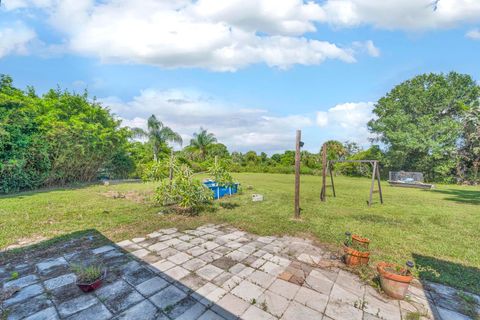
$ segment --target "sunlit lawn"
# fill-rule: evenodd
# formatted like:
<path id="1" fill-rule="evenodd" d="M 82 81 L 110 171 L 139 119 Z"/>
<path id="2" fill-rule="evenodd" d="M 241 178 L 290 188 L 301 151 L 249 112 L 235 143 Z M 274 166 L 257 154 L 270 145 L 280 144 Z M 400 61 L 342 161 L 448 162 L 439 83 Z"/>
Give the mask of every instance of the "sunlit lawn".
<path id="1" fill-rule="evenodd" d="M 439 281 L 480 294 L 480 252 L 479 248 L 480 204 L 480 188 L 448 185 L 440 186 L 431 191 L 415 189 L 393 188 L 383 184 L 385 205 L 378 202 L 378 194 L 374 195 L 375 204 L 370 209 L 367 204 L 370 179 L 336 177 L 337 198 L 333 198 L 329 189 L 327 203 L 320 202 L 319 196 L 321 177 L 302 176 L 301 193 L 302 221 L 293 221 L 293 176 L 269 174 L 236 174 L 235 177 L 243 184 L 243 194 L 222 201 L 234 202 L 240 205 L 233 209 L 221 209 L 192 218 L 173 215 L 158 215 L 162 209 L 147 203 L 140 203 L 125 199 L 106 198 L 102 193 L 109 191 L 134 191 L 146 193 L 154 189 L 155 183 L 134 183 L 106 186 L 95 185 L 82 188 L 25 193 L 0 197 L 0 247 L 5 247 L 20 240 L 43 237 L 49 238 L 85 229 L 95 229 L 115 241 L 142 235 L 163 227 L 191 228 L 209 222 L 226 222 L 254 233 L 263 234 L 312 236 L 320 241 L 338 246 L 346 230 L 366 236 L 372 240 L 373 262 L 381 260 L 395 261 L 403 264 L 407 260 L 413 260 L 418 264 L 435 268 L 441 273 Z M 251 202 L 251 193 L 262 193 L 266 199 L 262 202 Z M 247 186 L 254 187 L 250 191 Z"/>

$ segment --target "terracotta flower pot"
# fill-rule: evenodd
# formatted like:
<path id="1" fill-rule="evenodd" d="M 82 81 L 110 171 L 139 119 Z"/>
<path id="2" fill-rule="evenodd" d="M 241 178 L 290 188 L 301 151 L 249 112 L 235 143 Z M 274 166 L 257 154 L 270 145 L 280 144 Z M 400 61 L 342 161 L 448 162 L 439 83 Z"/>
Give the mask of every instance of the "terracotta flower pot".
<path id="1" fill-rule="evenodd" d="M 76 283 L 79 288 L 84 292 L 90 292 L 95 290 L 102 286 L 103 282 L 103 281 L 106 277 L 106 270 L 105 270 L 100 278 L 90 283 L 82 283 L 77 281 Z"/>
<path id="2" fill-rule="evenodd" d="M 355 243 L 360 246 L 364 248 L 368 248 L 369 246 L 370 241 L 368 238 L 364 238 L 358 235 L 353 234 L 351 237 L 352 239 L 352 243 Z"/>
<path id="3" fill-rule="evenodd" d="M 377 266 L 380 278 L 381 286 L 384 292 L 391 297 L 397 299 L 404 299 L 411 281 L 412 281 L 413 277 L 409 271 L 404 268 L 401 268 L 399 273 L 405 273 L 405 275 L 400 274 L 392 272 L 388 270 L 389 268 L 396 269 L 397 265 L 389 263 L 384 262 L 380 262 Z"/>
<path id="4" fill-rule="evenodd" d="M 369 252 L 362 252 L 354 249 L 345 245 L 344 246 L 345 258 L 345 262 L 348 266 L 367 265 L 369 261 Z"/>

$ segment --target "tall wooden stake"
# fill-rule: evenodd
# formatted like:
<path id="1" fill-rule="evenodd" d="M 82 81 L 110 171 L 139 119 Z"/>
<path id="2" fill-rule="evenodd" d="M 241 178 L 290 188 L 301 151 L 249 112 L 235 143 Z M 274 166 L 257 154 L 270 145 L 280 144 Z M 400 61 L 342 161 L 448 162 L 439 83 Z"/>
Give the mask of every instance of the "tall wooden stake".
<path id="1" fill-rule="evenodd" d="M 321 201 L 324 202 L 326 201 L 326 184 L 327 164 L 327 151 L 326 149 L 327 147 L 325 143 L 322 148 L 322 185 L 320 197 Z"/>
<path id="2" fill-rule="evenodd" d="M 295 164 L 295 201 L 294 206 L 295 206 L 294 210 L 295 218 L 300 218 L 300 155 L 301 131 L 297 129 L 296 134 L 296 143 Z"/>
<path id="3" fill-rule="evenodd" d="M 380 172 L 379 165 L 377 162 L 377 170 L 376 175 L 377 173 L 377 179 L 379 192 L 380 200 L 381 204 L 383 204 L 383 195 L 381 185 L 380 176 Z"/>
<path id="4" fill-rule="evenodd" d="M 371 206 L 372 204 L 372 200 L 374 189 L 374 185 L 377 174 L 377 162 L 375 161 L 374 160 L 373 165 L 372 176 L 370 192 L 368 204 L 368 206 Z"/>

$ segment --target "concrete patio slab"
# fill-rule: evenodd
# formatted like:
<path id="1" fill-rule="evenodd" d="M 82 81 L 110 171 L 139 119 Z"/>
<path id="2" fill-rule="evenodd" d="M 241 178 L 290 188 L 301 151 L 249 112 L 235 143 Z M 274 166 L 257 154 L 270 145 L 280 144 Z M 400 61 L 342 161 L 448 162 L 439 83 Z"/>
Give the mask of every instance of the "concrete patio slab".
<path id="1" fill-rule="evenodd" d="M 392 300 L 366 285 L 355 275 L 343 269 L 335 254 L 314 245 L 312 241 L 289 237 L 259 237 L 225 225 L 208 224 L 193 230 L 180 231 L 175 228 L 159 230 L 114 244 L 110 243 L 97 244 L 94 236 L 78 239 L 78 249 L 73 240 L 63 246 L 64 250 L 52 250 L 48 256 L 39 253 L 17 261 L 8 261 L 0 266 L 1 289 L 18 291 L 3 301 L 3 308 L 8 310 L 6 319 L 162 319 L 166 320 L 217 319 L 258 319 L 389 320 L 399 320 L 417 314 L 422 320 L 431 319 L 439 320 L 472 319 L 461 310 L 456 289 L 429 283 L 426 288 L 411 286 L 406 301 Z M 100 263 L 108 269 L 108 275 L 102 287 L 91 293 L 82 293 L 75 284 L 76 278 L 70 267 L 76 263 Z M 13 271 L 20 273 L 18 279 L 8 279 Z"/>

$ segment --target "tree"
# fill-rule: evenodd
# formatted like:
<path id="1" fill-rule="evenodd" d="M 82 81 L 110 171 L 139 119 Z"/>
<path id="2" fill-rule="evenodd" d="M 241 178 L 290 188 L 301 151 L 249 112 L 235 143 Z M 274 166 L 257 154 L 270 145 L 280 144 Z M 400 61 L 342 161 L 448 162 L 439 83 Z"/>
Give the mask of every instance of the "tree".
<path id="1" fill-rule="evenodd" d="M 382 142 L 387 148 L 386 158 L 387 164 L 390 168 L 423 172 L 427 180 L 452 181 L 452 177 L 458 172 L 461 159 L 459 155 L 459 144 L 463 144 L 470 155 L 474 148 L 471 143 L 475 144 L 474 140 L 467 132 L 473 133 L 478 127 L 478 122 L 472 126 L 466 124 L 466 115 L 474 110 L 478 110 L 480 91 L 474 80 L 470 76 L 451 72 L 447 74 L 425 74 L 417 76 L 398 85 L 376 103 L 372 112 L 378 117 L 368 123 L 370 131 L 376 135 L 376 140 Z"/>
<path id="2" fill-rule="evenodd" d="M 190 142 L 190 145 L 192 149 L 198 151 L 200 154 L 202 160 L 205 160 L 207 154 L 207 150 L 210 145 L 216 142 L 217 142 L 217 140 L 213 133 L 208 133 L 206 129 L 200 128 L 200 132 L 198 133 L 194 133 L 193 137 Z"/>
<path id="3" fill-rule="evenodd" d="M 74 182 L 92 181 L 100 176 L 125 177 L 134 169 L 127 150 L 129 129 L 120 127 L 120 121 L 115 119 L 109 111 L 93 99 L 88 99 L 88 93 L 78 94 L 58 89 L 49 91 L 42 96 L 38 96 L 33 88 L 29 87 L 24 91 L 13 87 L 11 76 L 0 76 L 0 194 L 45 186 L 62 185 Z"/>
<path id="4" fill-rule="evenodd" d="M 162 146 L 166 146 L 167 142 L 171 142 L 175 143 L 182 144 L 182 140 L 181 136 L 170 128 L 166 126 L 159 120 L 154 116 L 156 115 L 152 115 L 148 118 L 147 125 L 147 131 L 140 128 L 135 128 L 133 129 L 138 137 L 146 137 L 151 145 L 153 150 L 153 158 L 156 163 L 158 160 L 158 155 L 160 150 Z"/>
<path id="5" fill-rule="evenodd" d="M 227 148 L 224 144 L 220 143 L 212 143 L 207 149 L 207 153 L 210 157 L 214 157 L 216 156 L 220 158 L 229 158 L 230 156 L 229 152 Z"/>
<path id="6" fill-rule="evenodd" d="M 334 140 L 330 140 L 326 142 L 325 143 L 327 147 L 327 159 L 330 160 L 340 160 L 344 158 L 347 154 L 347 151 L 344 146 L 340 141 Z M 322 150 L 319 151 L 322 152 Z"/>
<path id="7" fill-rule="evenodd" d="M 346 153 L 346 157 L 349 157 L 354 155 L 362 151 L 362 147 L 358 145 L 359 144 L 353 141 L 347 141 L 349 140 L 345 141 L 343 145 Z"/>

